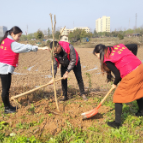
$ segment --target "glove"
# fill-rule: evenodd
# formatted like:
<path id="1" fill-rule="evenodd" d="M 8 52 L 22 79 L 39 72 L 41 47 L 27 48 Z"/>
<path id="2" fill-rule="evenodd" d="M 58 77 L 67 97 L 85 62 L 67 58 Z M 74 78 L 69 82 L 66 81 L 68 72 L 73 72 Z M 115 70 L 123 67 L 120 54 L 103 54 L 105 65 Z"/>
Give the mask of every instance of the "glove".
<path id="1" fill-rule="evenodd" d="M 114 79 L 114 78 L 111 73 L 112 72 L 108 73 L 107 74 L 107 81 L 106 79 L 107 83 L 115 80 Z"/>
<path id="2" fill-rule="evenodd" d="M 38 46 L 32 46 L 32 51 L 34 51 L 34 52 L 38 51 Z"/>

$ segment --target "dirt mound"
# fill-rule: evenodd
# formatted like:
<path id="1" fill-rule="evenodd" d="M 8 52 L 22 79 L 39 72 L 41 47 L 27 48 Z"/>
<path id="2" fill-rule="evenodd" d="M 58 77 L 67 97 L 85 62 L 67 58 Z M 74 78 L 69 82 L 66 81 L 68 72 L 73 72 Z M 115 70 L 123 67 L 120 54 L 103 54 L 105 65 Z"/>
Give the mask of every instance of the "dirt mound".
<path id="1" fill-rule="evenodd" d="M 56 106 L 54 100 L 49 101 L 47 100 L 42 100 L 35 103 L 29 105 L 25 107 L 23 102 L 22 108 L 18 109 L 17 113 L 13 115 L 14 114 L 10 114 L 7 120 L 5 121 L 9 123 L 10 127 L 16 129 L 12 132 L 23 134 L 29 136 L 33 134 L 38 137 L 41 133 L 42 132 L 44 136 L 45 135 L 50 133 L 50 134 L 54 135 L 58 133 L 63 129 L 69 126 L 77 127 L 80 128 L 85 129 L 91 126 L 91 125 L 104 123 L 104 117 L 103 113 L 109 112 L 110 108 L 105 106 L 101 106 L 99 110 L 99 113 L 94 117 L 92 119 L 82 120 L 81 113 L 92 109 L 97 106 L 97 102 L 95 105 L 95 100 L 91 98 L 90 98 L 88 102 L 84 102 L 80 97 L 76 97 L 72 99 L 63 103 L 60 103 L 59 106 L 60 112 L 57 111 Z M 1 121 L 3 119 L 1 118 L 0 118 Z"/>

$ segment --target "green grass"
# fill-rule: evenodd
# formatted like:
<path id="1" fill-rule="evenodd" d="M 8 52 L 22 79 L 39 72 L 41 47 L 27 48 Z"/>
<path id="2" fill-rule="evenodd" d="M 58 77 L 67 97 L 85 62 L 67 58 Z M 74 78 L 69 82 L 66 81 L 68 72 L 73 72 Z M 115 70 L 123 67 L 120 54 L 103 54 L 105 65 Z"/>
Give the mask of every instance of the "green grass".
<path id="1" fill-rule="evenodd" d="M 99 143 L 127 143 L 140 142 L 141 140 L 139 142 L 139 138 L 143 139 L 142 137 L 140 137 L 138 132 L 137 131 L 137 130 L 142 132 L 143 128 L 139 128 L 143 123 L 143 118 L 132 117 L 130 116 L 125 123 L 120 129 L 115 129 L 109 128 L 106 124 L 102 125 L 94 124 L 85 130 L 83 130 L 80 128 L 74 128 L 71 123 L 67 120 L 65 121 L 67 125 L 67 128 L 62 130 L 57 136 L 49 136 L 42 141 L 45 142 L 46 143 L 87 143 L 85 142 L 92 143 L 96 142 Z M 6 136 L 2 133 L 0 133 L 0 142 L 3 143 L 43 143 L 35 138 L 33 135 L 31 138 L 29 138 L 22 136 L 17 135 L 13 137 L 4 137 Z M 20 123 L 18 126 L 21 127 L 22 127 Z"/>
<path id="2" fill-rule="evenodd" d="M 29 127 L 29 124 L 25 123 L 21 123 L 21 122 L 17 124 L 16 125 L 17 130 L 22 129 L 29 129 L 30 125 Z"/>
<path id="3" fill-rule="evenodd" d="M 85 73 L 88 79 L 88 84 L 90 90 L 92 88 L 91 75 L 91 74 L 86 72 L 87 73 Z"/>
<path id="4" fill-rule="evenodd" d="M 33 136 L 29 138 L 22 136 L 7 137 L 5 137 L 5 135 L 3 133 L 0 133 L 0 143 L 40 143 L 42 142 L 34 138 L 36 137 Z"/>
<path id="5" fill-rule="evenodd" d="M 112 101 L 112 95 L 110 95 L 104 103 L 103 105 L 109 107 L 110 111 L 103 113 L 102 116 L 103 116 L 102 121 L 99 119 L 91 119 L 92 123 L 92 125 L 86 128 L 83 127 L 85 127 L 84 123 L 80 126 L 75 128 L 71 121 L 69 119 L 65 120 L 65 124 L 68 125 L 64 127 L 60 127 L 61 131 L 56 135 L 53 135 L 49 133 L 47 134 L 43 134 L 40 138 L 36 138 L 33 136 L 29 138 L 25 135 L 26 136 L 21 136 L 19 132 L 19 131 L 24 130 L 24 131 L 30 129 L 38 128 L 39 125 L 44 121 L 45 117 L 42 113 L 32 115 L 38 118 L 40 115 L 40 119 L 38 121 L 34 121 L 34 120 L 29 123 L 24 122 L 20 122 L 16 124 L 16 127 L 12 127 L 8 124 L 6 124 L 6 120 L 10 117 L 7 115 L 5 115 L 3 121 L 0 121 L 0 143 L 142 143 L 143 141 L 143 117 L 138 117 L 134 116 L 135 112 L 137 112 L 138 109 L 136 101 L 127 104 L 123 104 L 122 123 L 122 127 L 119 129 L 113 129 L 109 127 L 105 122 L 114 120 L 115 116 L 115 105 Z M 74 104 L 79 104 L 80 107 L 84 108 L 99 104 L 103 97 L 99 96 L 95 96 L 97 97 L 90 97 L 94 100 L 91 102 L 82 103 L 78 102 Z M 8 136 L 4 134 L 8 131 L 14 134 L 14 130 L 17 130 L 17 135 L 16 133 L 13 137 L 8 135 Z M 32 103 L 30 107 L 27 111 L 32 112 L 36 109 Z M 69 117 L 71 113 L 67 112 L 62 114 L 63 117 Z M 52 121 L 55 116 L 51 113 L 50 113 L 46 115 L 51 118 Z M 29 115 L 24 115 L 20 118 L 25 120 L 28 116 Z M 0 107 L 1 113 L 3 110 L 3 105 L 1 105 Z M 65 103 L 67 104 L 71 104 L 72 102 L 70 100 Z M 54 106 L 51 104 L 49 104 L 50 107 Z M 72 119 L 72 117 L 69 118 Z"/>

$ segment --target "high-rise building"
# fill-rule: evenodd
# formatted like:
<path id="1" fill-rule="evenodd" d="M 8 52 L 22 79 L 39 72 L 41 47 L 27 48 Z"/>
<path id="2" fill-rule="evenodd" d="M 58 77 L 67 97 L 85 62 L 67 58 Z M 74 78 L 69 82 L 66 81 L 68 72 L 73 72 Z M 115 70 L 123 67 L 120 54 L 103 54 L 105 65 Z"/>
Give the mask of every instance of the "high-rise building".
<path id="1" fill-rule="evenodd" d="M 66 29 L 65 27 L 64 31 L 62 27 L 60 30 L 61 33 L 62 31 L 61 35 L 67 35 L 71 32 L 72 32 L 77 29 L 81 29 L 86 31 L 86 33 L 89 33 L 90 31 L 91 30 L 87 27 L 75 27 L 72 29 Z"/>
<path id="2" fill-rule="evenodd" d="M 0 37 L 3 37 L 6 31 L 7 31 L 7 27 L 4 26 L 0 26 Z"/>
<path id="3" fill-rule="evenodd" d="M 102 17 L 97 19 L 96 22 L 96 30 L 97 34 L 99 32 L 110 32 L 110 17 L 102 16 Z"/>

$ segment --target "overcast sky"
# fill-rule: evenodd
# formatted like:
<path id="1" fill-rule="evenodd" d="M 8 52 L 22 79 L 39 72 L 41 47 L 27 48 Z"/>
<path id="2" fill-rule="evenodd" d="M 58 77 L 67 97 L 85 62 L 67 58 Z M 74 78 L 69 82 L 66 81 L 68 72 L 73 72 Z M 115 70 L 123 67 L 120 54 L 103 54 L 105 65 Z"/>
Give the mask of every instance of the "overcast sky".
<path id="1" fill-rule="evenodd" d="M 28 29 L 29 33 L 31 33 L 36 32 L 38 29 L 45 30 L 49 28 L 47 27 L 51 28 L 51 23 L 49 13 L 55 14 L 56 15 L 57 23 L 56 25 L 57 29 L 66 26 L 66 28 L 81 27 L 89 27 L 92 32 L 95 28 L 95 20 L 103 16 L 110 16 L 111 21 L 110 22 L 111 27 L 111 31 L 115 30 L 122 30 L 135 27 L 136 14 L 137 12 L 137 27 L 139 27 L 143 26 L 143 0 L 0 0 L 0 26 L 7 26 L 9 30 L 12 26 L 19 26 L 25 34 L 26 28 L 28 24 Z M 130 23 L 129 25 L 129 21 L 130 19 Z"/>

